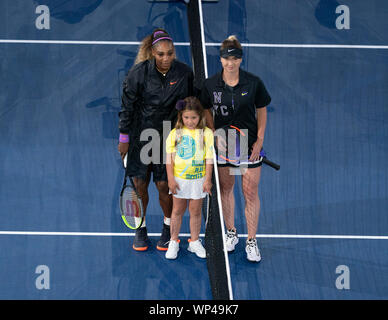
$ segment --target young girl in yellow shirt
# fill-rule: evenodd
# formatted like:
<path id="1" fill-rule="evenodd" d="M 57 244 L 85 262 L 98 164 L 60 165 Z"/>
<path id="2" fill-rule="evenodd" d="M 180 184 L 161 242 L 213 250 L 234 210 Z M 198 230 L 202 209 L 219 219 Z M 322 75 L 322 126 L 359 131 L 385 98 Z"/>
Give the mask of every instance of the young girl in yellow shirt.
<path id="1" fill-rule="evenodd" d="M 196 97 L 188 97 L 183 100 L 179 100 L 176 105 L 178 112 L 178 119 L 175 127 L 170 133 L 166 142 L 168 187 L 173 197 L 173 205 L 170 228 L 171 236 L 166 256 L 167 259 L 176 259 L 179 249 L 179 233 L 181 226 L 183 215 L 188 205 L 190 216 L 190 228 L 191 238 L 189 241 L 188 251 L 195 253 L 199 258 L 206 258 L 206 252 L 199 238 L 201 223 L 201 211 L 203 198 L 211 192 L 212 182 L 211 183 L 213 160 L 213 132 L 205 126 L 204 111 L 200 102 Z"/>

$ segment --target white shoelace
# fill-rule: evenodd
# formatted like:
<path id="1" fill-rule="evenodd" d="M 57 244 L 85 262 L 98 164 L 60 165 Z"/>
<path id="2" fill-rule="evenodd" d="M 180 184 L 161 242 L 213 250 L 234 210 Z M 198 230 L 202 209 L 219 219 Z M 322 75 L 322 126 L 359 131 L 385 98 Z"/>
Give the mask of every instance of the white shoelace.
<path id="1" fill-rule="evenodd" d="M 254 251 L 257 252 L 257 242 L 254 240 L 251 240 L 247 241 L 248 250 L 251 252 L 252 250 L 256 250 Z"/>
<path id="2" fill-rule="evenodd" d="M 228 229 L 227 234 L 227 238 L 231 239 L 235 237 L 236 237 L 236 232 L 230 231 Z"/>

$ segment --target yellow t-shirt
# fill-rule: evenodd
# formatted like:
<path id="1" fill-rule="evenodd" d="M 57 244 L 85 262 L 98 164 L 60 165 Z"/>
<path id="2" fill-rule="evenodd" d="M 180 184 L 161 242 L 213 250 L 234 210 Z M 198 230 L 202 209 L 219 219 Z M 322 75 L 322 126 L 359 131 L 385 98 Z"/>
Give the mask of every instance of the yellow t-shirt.
<path id="1" fill-rule="evenodd" d="M 166 152 L 170 154 L 175 153 L 174 162 L 174 176 L 189 180 L 204 178 L 206 173 L 205 159 L 213 159 L 213 146 L 214 142 L 213 133 L 209 128 L 205 127 L 205 129 L 194 129 L 190 130 L 186 126 L 181 129 L 173 129 L 170 133 L 166 141 Z M 176 140 L 178 134 L 178 141 Z"/>

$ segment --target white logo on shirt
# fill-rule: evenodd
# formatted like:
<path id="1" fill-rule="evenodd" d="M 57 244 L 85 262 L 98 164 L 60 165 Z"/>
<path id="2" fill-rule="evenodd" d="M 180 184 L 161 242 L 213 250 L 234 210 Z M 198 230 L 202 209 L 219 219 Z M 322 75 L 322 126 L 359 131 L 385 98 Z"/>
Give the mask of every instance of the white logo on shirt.
<path id="1" fill-rule="evenodd" d="M 221 106 L 220 107 L 220 108 L 222 116 L 227 116 L 229 115 L 228 108 L 227 106 L 223 105 Z"/>
<path id="2" fill-rule="evenodd" d="M 221 103 L 221 100 L 222 92 L 213 92 L 214 100 L 214 104 Z"/>

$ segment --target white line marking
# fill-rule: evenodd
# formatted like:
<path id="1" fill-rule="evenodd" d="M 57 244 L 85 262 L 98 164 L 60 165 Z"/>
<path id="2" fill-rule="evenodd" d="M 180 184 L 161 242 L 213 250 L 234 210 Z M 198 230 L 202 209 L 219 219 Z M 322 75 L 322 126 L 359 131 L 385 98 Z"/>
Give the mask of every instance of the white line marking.
<path id="1" fill-rule="evenodd" d="M 306 48 L 341 49 L 388 49 L 388 45 L 348 45 L 342 44 L 344 45 L 338 44 L 270 44 L 248 43 L 240 43 L 244 47 L 255 47 L 278 48 Z M 215 46 L 219 47 L 222 43 L 206 43 L 207 46 Z"/>
<path id="2" fill-rule="evenodd" d="M 257 48 L 255 47 L 276 48 L 311 48 L 334 49 L 388 49 L 388 45 L 357 45 L 335 44 L 271 44 L 249 43 L 242 43 L 241 45 L 244 47 L 250 47 Z M 141 43 L 138 41 L 88 41 L 66 40 L 39 40 L 17 39 L 0 39 L 0 43 L 17 44 L 59 44 L 82 45 L 132 45 L 137 46 Z M 190 42 L 174 42 L 174 46 L 190 46 Z M 213 47 L 219 47 L 222 43 L 205 43 L 206 46 Z"/>
<path id="3" fill-rule="evenodd" d="M 202 5 L 202 1 L 200 0 L 198 4 L 199 4 L 199 8 L 200 26 L 201 33 L 202 47 L 203 60 L 204 68 L 205 78 L 208 78 L 208 76 L 207 59 L 206 46 L 204 30 L 203 18 Z"/>
<path id="4" fill-rule="evenodd" d="M 358 235 L 303 235 L 283 234 L 257 234 L 256 237 L 259 238 L 287 238 L 308 239 L 342 239 L 363 240 L 388 240 L 388 236 L 378 236 L 364 235 L 366 236 Z M 247 237 L 247 235 L 239 235 L 239 237 Z"/>
<path id="5" fill-rule="evenodd" d="M 65 40 L 30 40 L 24 39 L 26 40 L 20 39 L 22 40 L 6 39 L 0 39 L 0 43 L 19 44 L 54 44 L 87 45 L 133 45 L 137 46 L 142 42 L 136 41 L 87 41 Z M 174 42 L 174 45 L 179 46 L 188 46 L 191 44 L 188 42 Z"/>
<path id="6" fill-rule="evenodd" d="M 130 237 L 135 235 L 135 232 L 121 233 L 97 232 L 55 232 L 33 231 L 0 231 L 0 235 L 21 235 L 44 236 L 85 236 L 118 237 Z M 305 234 L 307 235 L 287 234 L 256 234 L 256 238 L 283 238 L 306 239 L 339 239 L 362 240 L 388 240 L 388 236 L 359 235 L 313 235 Z M 148 236 L 153 237 L 160 237 L 161 233 L 148 233 Z M 180 233 L 179 236 L 184 237 L 190 237 L 190 233 Z M 246 238 L 248 234 L 239 234 L 238 236 L 242 238 Z M 200 234 L 200 237 L 204 237 L 204 234 Z"/>

